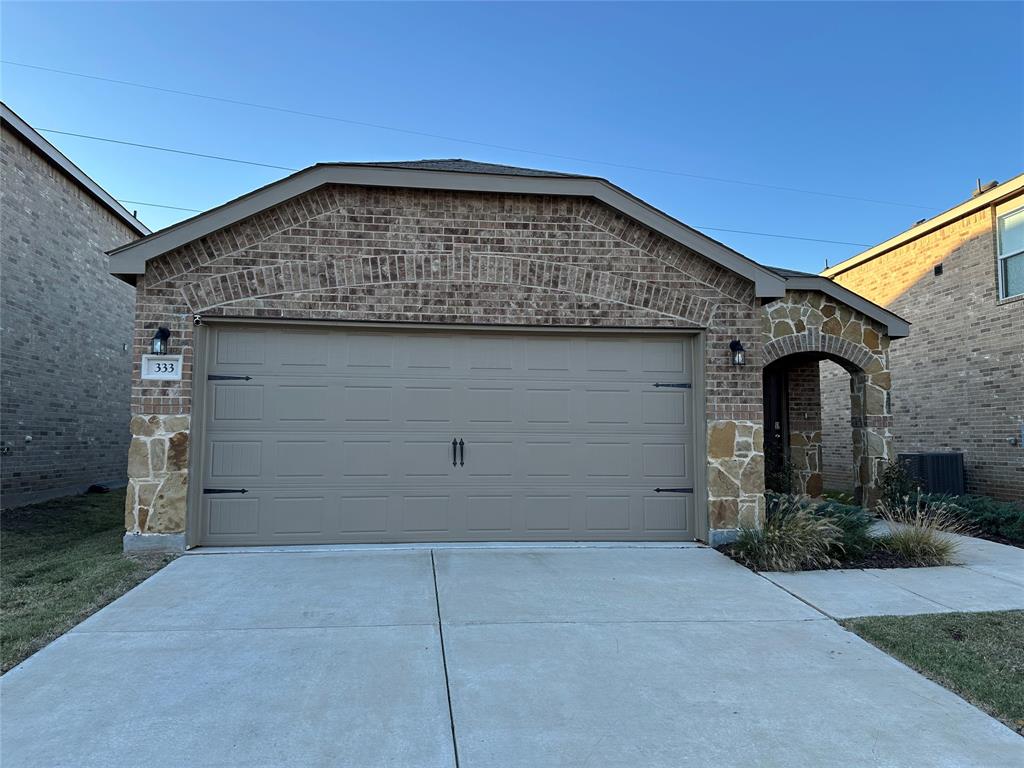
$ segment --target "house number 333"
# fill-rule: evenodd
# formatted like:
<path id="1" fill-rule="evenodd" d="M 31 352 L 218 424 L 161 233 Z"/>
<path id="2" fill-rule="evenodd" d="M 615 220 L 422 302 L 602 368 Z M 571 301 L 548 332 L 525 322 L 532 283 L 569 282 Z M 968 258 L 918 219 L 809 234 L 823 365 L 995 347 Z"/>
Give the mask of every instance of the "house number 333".
<path id="1" fill-rule="evenodd" d="M 142 379 L 149 380 L 181 380 L 181 356 L 161 355 L 144 355 L 142 361 Z"/>

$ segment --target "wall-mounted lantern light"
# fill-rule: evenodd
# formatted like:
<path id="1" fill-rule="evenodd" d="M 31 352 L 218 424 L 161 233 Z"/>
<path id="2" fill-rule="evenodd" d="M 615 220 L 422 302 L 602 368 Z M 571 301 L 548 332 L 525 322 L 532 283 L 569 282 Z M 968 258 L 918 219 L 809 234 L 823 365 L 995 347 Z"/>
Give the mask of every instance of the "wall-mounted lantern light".
<path id="1" fill-rule="evenodd" d="M 159 327 L 151 341 L 151 353 L 155 355 L 163 355 L 167 354 L 168 348 L 168 340 L 170 336 L 170 332 L 168 328 L 164 327 Z"/>
<path id="2" fill-rule="evenodd" d="M 729 346 L 732 354 L 732 363 L 736 366 L 741 366 L 745 364 L 745 351 L 740 341 L 738 340 L 731 341 Z"/>

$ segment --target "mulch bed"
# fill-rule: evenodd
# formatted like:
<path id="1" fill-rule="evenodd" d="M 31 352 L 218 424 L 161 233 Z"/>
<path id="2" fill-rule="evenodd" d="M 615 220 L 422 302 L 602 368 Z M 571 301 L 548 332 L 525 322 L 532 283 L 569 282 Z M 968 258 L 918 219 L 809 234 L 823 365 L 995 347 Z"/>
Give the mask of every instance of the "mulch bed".
<path id="1" fill-rule="evenodd" d="M 884 550 L 873 550 L 860 557 L 844 560 L 835 565 L 826 567 L 809 567 L 802 570 L 869 569 L 898 568 L 909 568 L 926 567 L 907 559 L 901 555 Z M 746 563 L 735 556 L 732 545 L 725 545 L 715 548 L 739 564 L 748 567 Z"/>

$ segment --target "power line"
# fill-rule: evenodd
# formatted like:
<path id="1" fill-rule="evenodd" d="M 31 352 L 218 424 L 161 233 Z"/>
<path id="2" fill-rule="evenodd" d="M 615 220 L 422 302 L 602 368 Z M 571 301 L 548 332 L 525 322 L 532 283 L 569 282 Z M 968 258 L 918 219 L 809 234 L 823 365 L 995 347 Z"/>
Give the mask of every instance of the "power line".
<path id="1" fill-rule="evenodd" d="M 226 163 L 239 163 L 243 165 L 253 165 L 262 168 L 272 168 L 284 171 L 296 171 L 300 169 L 281 165 L 273 165 L 235 158 L 226 158 L 220 155 L 206 155 L 202 153 L 176 150 L 168 146 L 158 146 L 154 144 L 141 144 L 137 142 L 99 136 L 92 136 L 86 133 L 73 133 L 69 131 L 59 131 L 54 128 L 36 128 L 43 133 L 54 133 L 64 136 L 72 136 L 90 139 L 94 141 L 106 141 L 127 146 L 136 146 L 145 150 L 153 150 L 209 160 L 220 160 Z M 779 238 L 783 240 L 801 240 L 810 243 L 828 243 L 840 246 L 859 246 L 863 248 L 869 248 L 868 243 L 852 243 L 841 240 L 823 240 L 819 238 L 804 238 L 791 234 L 776 234 L 772 232 L 757 232 L 746 229 L 729 229 L 719 226 L 701 226 L 690 224 L 694 229 L 709 229 L 719 232 L 734 232 L 738 234 L 754 234 L 762 238 Z M 167 208 L 174 211 L 187 211 L 191 213 L 204 213 L 197 208 L 184 208 L 153 203 L 145 203 L 135 200 L 122 200 L 118 202 L 141 206 L 149 206 L 153 208 Z"/>
<path id="2" fill-rule="evenodd" d="M 49 133 L 123 145 L 202 158 L 255 166 L 292 172 L 299 170 L 295 168 L 263 163 L 216 155 L 200 153 L 134 142 L 46 128 L 35 128 L 42 133 Z"/>
<path id="3" fill-rule="evenodd" d="M 917 209 L 936 210 L 934 207 L 825 191 L 755 182 L 693 173 L 625 164 L 526 149 L 369 122 L 254 102 L 246 101 L 118 79 L 2 59 L 0 63 L 18 67 L 132 87 L 298 116 L 331 121 L 362 127 L 495 149 L 499 150 L 623 169 L 788 192 Z"/>
<path id="4" fill-rule="evenodd" d="M 737 233 L 749 235 L 796 240 L 823 243 L 864 247 L 870 247 L 870 244 L 845 241 L 840 241 L 825 239 L 769 233 L 751 231 L 725 228 L 690 225 L 699 230 L 709 230 L 723 232 Z"/>
<path id="5" fill-rule="evenodd" d="M 123 204 L 130 204 L 156 208 L 167 209 L 188 212 L 199 213 L 203 213 L 203 210 L 183 207 L 132 200 L 122 199 L 117 199 L 117 201 Z"/>

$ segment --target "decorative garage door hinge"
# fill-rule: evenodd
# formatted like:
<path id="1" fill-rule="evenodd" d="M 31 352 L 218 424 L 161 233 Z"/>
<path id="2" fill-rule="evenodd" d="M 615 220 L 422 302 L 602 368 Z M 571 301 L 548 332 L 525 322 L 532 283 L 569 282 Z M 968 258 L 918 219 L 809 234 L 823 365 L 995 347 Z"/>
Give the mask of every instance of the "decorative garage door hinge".
<path id="1" fill-rule="evenodd" d="M 216 374 L 209 374 L 207 377 L 208 380 L 243 380 L 248 381 L 252 379 L 252 377 L 248 376 L 228 375 Z"/>
<path id="2" fill-rule="evenodd" d="M 652 385 L 657 388 L 660 387 L 676 388 L 689 389 L 692 385 L 689 383 L 665 383 L 659 382 Z"/>
<path id="3" fill-rule="evenodd" d="M 693 493 L 693 488 L 659 488 L 661 487 L 653 489 L 657 493 Z"/>
<path id="4" fill-rule="evenodd" d="M 203 494 L 229 494 L 236 493 L 245 494 L 249 491 L 245 488 L 237 489 L 209 488 L 203 488 Z"/>

